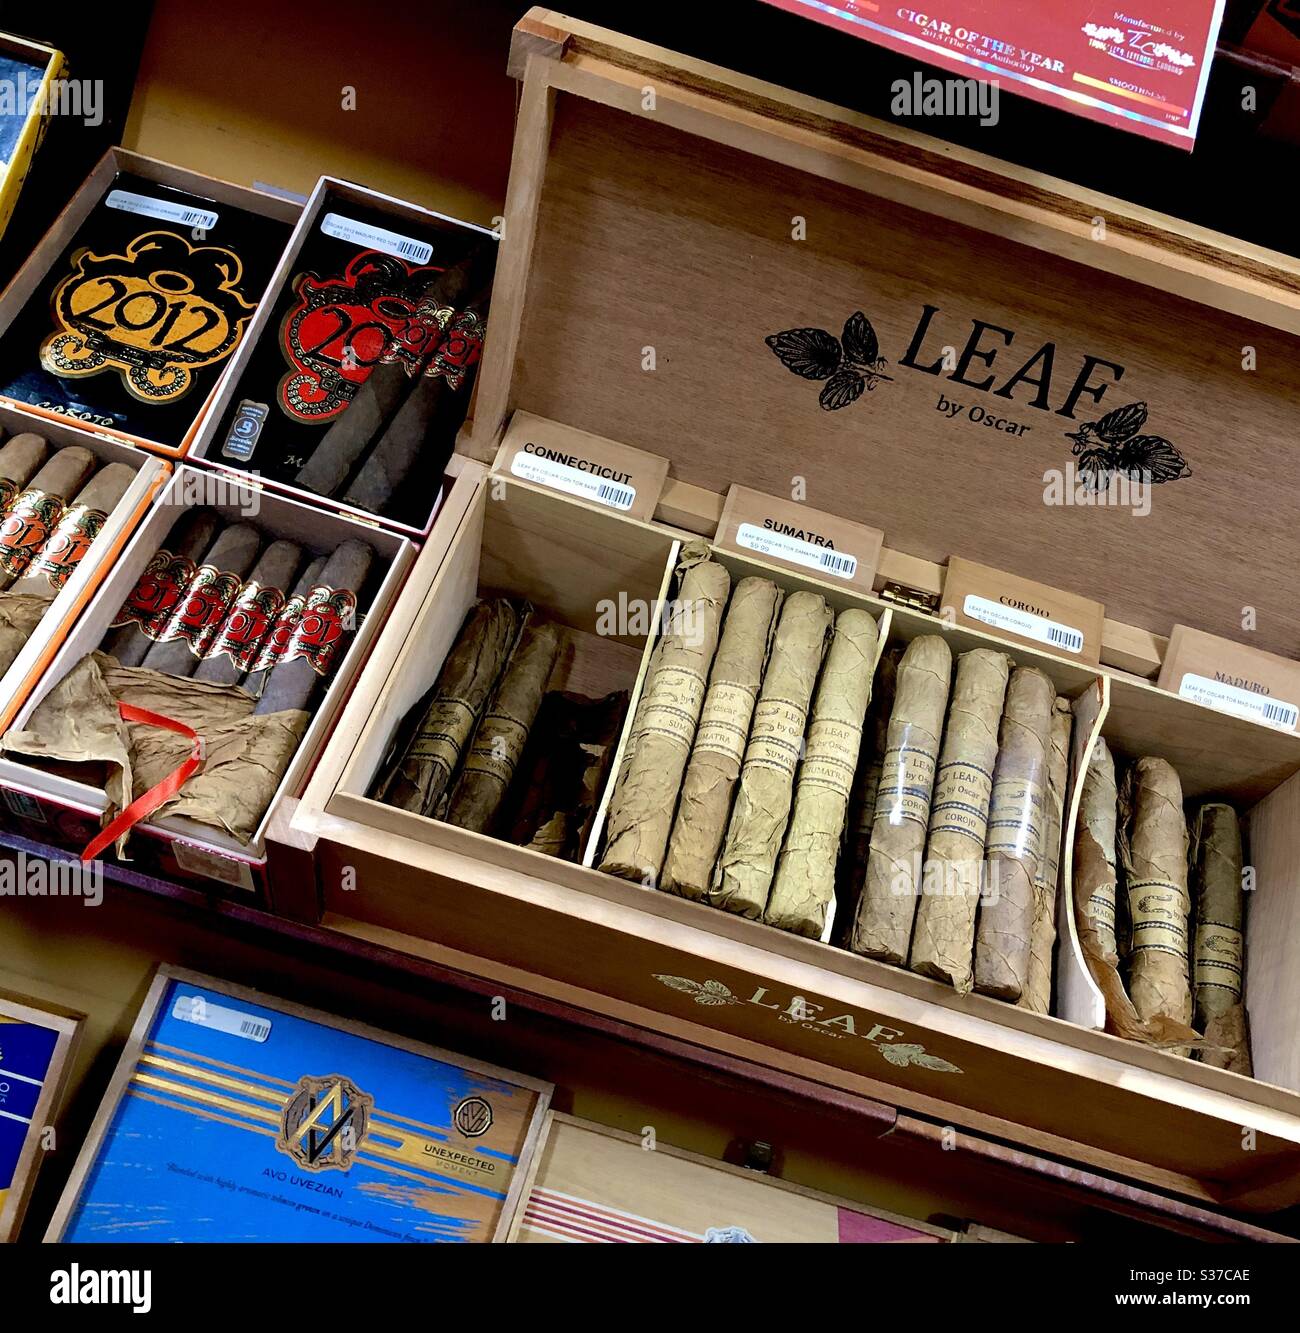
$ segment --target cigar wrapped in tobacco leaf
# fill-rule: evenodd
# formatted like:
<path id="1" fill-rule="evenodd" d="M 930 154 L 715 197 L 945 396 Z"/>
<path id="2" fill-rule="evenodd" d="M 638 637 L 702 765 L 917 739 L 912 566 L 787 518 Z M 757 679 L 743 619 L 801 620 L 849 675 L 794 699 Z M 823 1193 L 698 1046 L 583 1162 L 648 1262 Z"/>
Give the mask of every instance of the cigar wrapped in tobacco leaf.
<path id="1" fill-rule="evenodd" d="M 878 644 L 876 621 L 864 610 L 848 609 L 838 614 L 817 688 L 797 781 L 793 810 L 763 920 L 770 924 L 814 939 L 823 936 L 828 908 L 834 898 L 836 864 L 843 841 L 852 781 L 858 764 L 864 720 L 870 697 Z"/>
<path id="2" fill-rule="evenodd" d="M 12 437 L 0 449 L 0 517 L 7 513 L 16 498 L 46 460 L 49 451 L 46 441 L 34 433 L 22 433 Z"/>
<path id="3" fill-rule="evenodd" d="M 258 559 L 249 577 L 237 594 L 201 662 L 193 673 L 195 678 L 233 686 L 250 669 L 285 603 L 285 589 L 291 585 L 302 559 L 302 550 L 295 542 L 277 540 L 270 543 Z"/>
<path id="4" fill-rule="evenodd" d="M 927 836 L 924 890 L 919 899 L 909 961 L 911 970 L 947 983 L 963 994 L 972 990 L 976 914 L 980 898 L 989 807 L 998 748 L 998 736 L 1012 660 L 1005 654 L 991 649 L 974 649 L 959 656 L 936 775 Z"/>
<path id="5" fill-rule="evenodd" d="M 123 463 L 112 463 L 97 470 L 76 494 L 73 500 L 62 512 L 55 526 L 14 586 L 16 591 L 31 592 L 53 599 L 63 588 L 101 530 L 106 520 L 136 478 L 136 470 Z"/>
<path id="6" fill-rule="evenodd" d="M 77 446 L 57 450 L 32 477 L 21 493 L 15 497 L 0 522 L 0 590 L 8 588 L 20 577 L 54 531 L 70 499 L 82 486 L 93 470 L 97 460 L 90 450 Z"/>
<path id="7" fill-rule="evenodd" d="M 850 946 L 855 953 L 901 965 L 907 960 L 922 879 L 922 861 L 930 815 L 931 799 L 952 671 L 952 654 L 943 636 L 924 634 L 910 642 L 898 666 L 894 706 L 890 718 L 864 885 L 856 910 Z"/>

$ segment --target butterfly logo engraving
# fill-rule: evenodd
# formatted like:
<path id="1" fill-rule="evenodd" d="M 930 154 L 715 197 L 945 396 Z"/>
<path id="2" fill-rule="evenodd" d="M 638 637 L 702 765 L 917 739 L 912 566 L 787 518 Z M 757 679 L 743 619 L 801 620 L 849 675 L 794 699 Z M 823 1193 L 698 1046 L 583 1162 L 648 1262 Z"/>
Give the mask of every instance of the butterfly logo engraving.
<path id="1" fill-rule="evenodd" d="M 1079 461 L 1079 470 L 1089 489 L 1101 492 L 1109 488 L 1112 478 L 1119 476 L 1140 483 L 1161 483 L 1191 476 L 1190 469 L 1180 452 L 1166 439 L 1157 435 L 1139 434 L 1148 417 L 1147 403 L 1139 402 L 1109 412 L 1096 421 L 1082 424 L 1076 432 L 1067 432 L 1065 437 L 1074 441 L 1072 452 Z"/>
<path id="2" fill-rule="evenodd" d="M 764 342 L 790 371 L 806 379 L 826 382 L 819 396 L 820 407 L 828 411 L 839 410 L 858 400 L 864 391 L 873 390 L 880 381 L 893 381 L 882 369 L 889 363 L 880 354 L 878 336 L 864 313 L 859 310 L 846 321 L 840 339 L 820 328 L 789 329 L 766 337 Z"/>

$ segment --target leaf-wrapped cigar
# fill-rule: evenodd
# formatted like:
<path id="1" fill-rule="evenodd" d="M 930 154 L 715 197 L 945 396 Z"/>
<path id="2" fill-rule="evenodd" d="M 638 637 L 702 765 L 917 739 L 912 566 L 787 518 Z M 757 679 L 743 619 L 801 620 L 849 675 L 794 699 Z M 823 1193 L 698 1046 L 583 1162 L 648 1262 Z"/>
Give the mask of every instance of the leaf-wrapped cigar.
<path id="1" fill-rule="evenodd" d="M 375 513 L 384 512 L 398 489 L 419 465 L 423 452 L 440 447 L 445 456 L 423 471 L 426 476 L 440 475 L 450 451 L 455 432 L 464 416 L 463 411 L 441 418 L 447 402 L 459 392 L 467 399 L 469 391 L 465 386 L 478 362 L 485 333 L 484 316 L 491 288 L 480 291 L 462 310 L 439 312 L 439 316 L 450 316 L 442 341 L 423 366 L 413 386 L 371 450 L 342 500 Z"/>
<path id="2" fill-rule="evenodd" d="M 864 731 L 863 749 L 850 798 L 846 843 L 837 868 L 837 910 L 835 942 L 847 948 L 852 935 L 854 914 L 865 882 L 875 812 L 887 744 L 888 726 L 894 703 L 897 670 L 904 648 L 896 645 L 884 650 L 877 663 Z"/>
<path id="3" fill-rule="evenodd" d="M 963 995 L 972 989 L 976 913 L 979 905 L 990 799 L 1011 660 L 1006 654 L 990 649 L 973 649 L 958 658 L 952 694 L 936 775 L 929 821 L 923 889 L 918 905 L 909 961 L 910 970 L 948 983 Z"/>
<path id="4" fill-rule="evenodd" d="M 247 523 L 230 525 L 220 532 L 192 577 L 184 595 L 161 629 L 141 665 L 148 669 L 179 677 L 191 676 L 219 629 L 257 557 L 262 541 L 257 529 Z"/>
<path id="5" fill-rule="evenodd" d="M 1045 837 L 1048 808 L 1048 755 L 1051 742 L 1051 722 L 1056 695 L 1052 681 L 1036 668 L 1018 667 L 1011 673 L 1001 725 L 986 840 L 987 877 L 984 898 L 978 913 L 975 958 L 975 990 L 1011 1002 L 1018 1001 L 1027 984 L 1035 911 L 1035 885 Z"/>
<path id="6" fill-rule="evenodd" d="M 625 761 L 607 811 L 605 848 L 599 869 L 652 886 L 658 881 L 682 781 L 706 693 L 707 676 L 718 644 L 720 623 L 730 589 L 730 577 L 725 568 L 710 558 L 705 543 L 692 543 L 684 547 L 678 567 L 678 589 L 650 661 Z"/>
<path id="7" fill-rule="evenodd" d="M 25 571 L 54 530 L 70 497 L 76 494 L 98 461 L 88 449 L 74 446 L 57 450 L 33 477 L 0 521 L 0 590 L 10 587 Z"/>
<path id="8" fill-rule="evenodd" d="M 359 459 L 387 423 L 435 348 L 394 343 L 357 391 L 350 405 L 320 440 L 296 476 L 298 485 L 322 495 L 334 495 L 342 488 Z M 465 260 L 433 278 L 417 306 L 423 318 L 412 322 L 412 329 L 425 330 L 431 343 L 440 336 L 453 311 L 471 291 L 478 290 L 495 260 L 495 244 L 478 247 Z"/>
<path id="9" fill-rule="evenodd" d="M 853 777 L 858 764 L 863 725 L 870 696 L 878 642 L 876 622 L 866 611 L 851 609 L 839 613 L 816 693 L 790 821 L 763 920 L 771 925 L 818 939 L 823 934 L 828 907 L 834 896 L 835 868 L 843 838 Z"/>
<path id="10" fill-rule="evenodd" d="M 745 917 L 757 918 L 764 912 L 791 807 L 795 772 L 802 753 L 809 707 L 834 615 L 820 595 L 799 590 L 785 599 L 754 715 L 726 840 L 715 873 L 712 902 Z"/>
<path id="11" fill-rule="evenodd" d="M 1035 915 L 1031 941 L 1029 967 L 1026 985 L 1018 1004 L 1034 1013 L 1050 1014 L 1053 976 L 1053 954 L 1056 936 L 1057 887 L 1059 878 L 1061 841 L 1068 770 L 1072 715 L 1068 699 L 1057 697 L 1052 715 L 1048 764 L 1048 802 L 1045 837 L 1035 884 Z"/>
<path id="12" fill-rule="evenodd" d="M 1138 1018 L 1146 1020 L 1159 1016 L 1187 1025 L 1192 1017 L 1192 998 L 1190 989 L 1188 923 L 1191 907 L 1188 891 L 1188 841 L 1181 782 L 1175 769 L 1163 759 L 1143 756 L 1127 774 L 1121 799 L 1126 836 L 1121 836 L 1120 849 L 1127 875 L 1127 897 L 1131 927 L 1131 951 L 1128 958 L 1129 994 Z"/>
<path id="13" fill-rule="evenodd" d="M 890 718 L 864 886 L 856 908 L 850 947 L 854 952 L 898 965 L 907 961 L 921 880 L 921 864 L 929 821 L 931 798 L 952 672 L 951 650 L 940 635 L 921 635 L 905 649 L 897 671 L 895 701 Z"/>
<path id="14" fill-rule="evenodd" d="M 716 653 L 664 865 L 662 889 L 700 901 L 710 901 L 713 872 L 726 830 L 755 706 L 782 599 L 781 590 L 769 580 L 749 576 L 737 584 L 729 602 L 720 643 Z"/>
<path id="15" fill-rule="evenodd" d="M 1116 934 L 1116 919 L 1118 888 L 1117 850 L 1118 795 L 1114 760 L 1104 740 L 1098 736 L 1085 773 L 1074 852 L 1073 885 L 1075 918 L 1085 955 L 1092 954 L 1111 967 L 1117 967 L 1119 962 Z"/>
<path id="16" fill-rule="evenodd" d="M 199 561 L 212 544 L 220 521 L 214 511 L 202 509 L 187 512 L 175 523 L 164 548 L 156 552 L 112 623 L 101 644 L 101 650 L 115 657 L 122 666 L 135 667 L 141 664 L 188 588 Z"/>
<path id="17" fill-rule="evenodd" d="M 452 796 L 446 818 L 448 823 L 480 832 L 489 830 L 511 783 L 556 660 L 559 644 L 557 627 L 551 623 L 534 623 L 531 616 L 524 626 L 505 671 L 480 722 Z"/>
<path id="18" fill-rule="evenodd" d="M 23 433 L 14 436 L 0 448 L 0 516 L 7 512 L 21 491 L 44 463 L 49 452 L 45 439 L 33 433 Z"/>
<path id="19" fill-rule="evenodd" d="M 359 597 L 374 559 L 374 550 L 361 540 L 349 539 L 340 544 L 325 562 L 320 582 L 310 593 L 288 643 L 272 669 L 254 711 L 260 715 L 307 708 L 318 686 L 332 676 L 355 624 Z"/>
<path id="20" fill-rule="evenodd" d="M 1252 1076 L 1247 1014 L 1243 999 L 1243 852 L 1237 811 L 1224 804 L 1202 805 L 1196 819 L 1194 878 L 1196 918 L 1193 959 L 1195 1027 L 1203 1032 L 1208 1046 L 1195 1054 L 1202 1063 Z"/>
<path id="21" fill-rule="evenodd" d="M 33 592 L 52 598 L 62 589 L 102 528 L 109 514 L 125 494 L 137 475 L 134 469 L 124 463 L 112 463 L 98 470 L 76 495 L 75 499 L 62 513 L 53 531 L 14 586 L 16 591 Z"/>
<path id="22" fill-rule="evenodd" d="M 393 806 L 431 816 L 442 800 L 516 638 L 520 615 L 510 602 L 500 599 L 476 603 L 469 613 L 457 639 L 443 665 L 413 737 L 400 756 L 395 769 L 381 781 L 376 797 Z"/>
<path id="23" fill-rule="evenodd" d="M 285 603 L 258 649 L 251 667 L 240 683 L 242 688 L 256 699 L 260 699 L 272 669 L 285 654 L 304 611 L 310 591 L 320 583 L 327 557 L 322 555 L 315 558 L 304 568 Z"/>
<path id="24" fill-rule="evenodd" d="M 220 684 L 234 685 L 253 666 L 257 655 L 286 601 L 285 588 L 290 587 L 302 558 L 302 550 L 296 543 L 276 539 L 261 554 L 248 579 L 238 593 L 203 659 L 193 673 L 194 678 Z"/>

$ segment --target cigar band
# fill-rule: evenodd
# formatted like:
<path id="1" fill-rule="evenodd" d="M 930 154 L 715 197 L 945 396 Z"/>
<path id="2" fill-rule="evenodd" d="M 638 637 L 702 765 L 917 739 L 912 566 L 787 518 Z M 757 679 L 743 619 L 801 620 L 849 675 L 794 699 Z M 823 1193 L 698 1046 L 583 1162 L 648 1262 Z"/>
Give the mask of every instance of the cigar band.
<path id="1" fill-rule="evenodd" d="M 0 570 L 14 577 L 21 576 L 55 529 L 63 512 L 64 502 L 60 497 L 37 489 L 28 489 L 18 496 L 12 507 L 0 522 Z"/>
<path id="2" fill-rule="evenodd" d="M 874 819 L 885 819 L 892 827 L 909 821 L 918 823 L 924 828 L 928 826 L 936 766 L 936 756 L 932 750 L 904 744 L 888 747 L 884 757 L 881 780 L 877 795 Z"/>
<path id="3" fill-rule="evenodd" d="M 1132 936 L 1131 947 L 1133 952 L 1149 951 L 1169 954 L 1186 961 L 1188 957 L 1187 913 L 1188 900 L 1183 887 L 1169 880 L 1150 879 L 1133 881 L 1127 884 Z"/>
<path id="4" fill-rule="evenodd" d="M 251 671 L 262 672 L 272 669 L 282 658 L 306 604 L 306 595 L 294 594 L 288 598 L 258 650 Z"/>
<path id="5" fill-rule="evenodd" d="M 161 629 L 155 632 L 152 624 L 143 627 L 146 634 L 160 643 L 179 641 L 185 642 L 196 656 L 202 658 L 220 629 L 221 625 L 243 585 L 242 579 L 232 572 L 219 570 L 214 566 L 205 564 L 198 567 L 178 607 L 166 620 Z"/>
<path id="6" fill-rule="evenodd" d="M 521 721 L 503 712 L 496 711 L 485 715 L 465 762 L 464 771 L 489 776 L 507 787 L 511 780 L 528 735 L 528 726 Z"/>
<path id="7" fill-rule="evenodd" d="M 226 655 L 241 673 L 249 671 L 286 600 L 284 592 L 272 586 L 250 581 L 239 592 L 205 655 L 208 661 Z"/>
<path id="8" fill-rule="evenodd" d="M 430 706 L 411 745 L 404 756 L 404 761 L 415 760 L 431 762 L 451 772 L 455 767 L 477 719 L 476 710 L 462 700 L 447 697 L 435 700 Z"/>
<path id="9" fill-rule="evenodd" d="M 738 768 L 743 759 L 756 701 L 756 689 L 741 683 L 714 680 L 710 683 L 695 736 L 694 753 L 715 753 L 731 761 Z"/>
<path id="10" fill-rule="evenodd" d="M 968 760 L 954 760 L 940 764 L 937 770 L 929 819 L 929 834 L 932 838 L 938 833 L 963 835 L 983 849 L 986 840 L 992 785 L 992 772 Z"/>
<path id="11" fill-rule="evenodd" d="M 1037 860 L 1041 855 L 1046 808 L 1044 791 L 1041 784 L 1024 778 L 1011 778 L 1000 781 L 994 787 L 990 806 L 986 850 L 989 854 L 996 853 L 1018 860 Z"/>
<path id="12" fill-rule="evenodd" d="M 638 741 L 648 733 L 662 736 L 687 749 L 691 746 L 706 692 L 706 682 L 700 672 L 688 667 L 669 665 L 660 667 L 655 673 L 645 699 L 637 734 Z"/>
<path id="13" fill-rule="evenodd" d="M 839 719 L 821 718 L 813 721 L 809 727 L 802 766 L 799 772 L 799 784 L 801 789 L 806 785 L 826 789 L 848 801 L 861 743 L 862 727 Z"/>
<path id="14" fill-rule="evenodd" d="M 284 664 L 300 659 L 306 661 L 317 675 L 324 677 L 331 673 L 346 641 L 347 632 L 355 624 L 357 601 L 355 594 L 347 589 L 336 590 L 318 584 L 308 592 L 304 606 L 293 625 L 277 664 Z"/>
<path id="15" fill-rule="evenodd" d="M 1207 986 L 1226 990 L 1239 999 L 1242 993 L 1243 971 L 1243 934 L 1238 928 L 1213 922 L 1200 922 L 1196 929 L 1194 951 L 1194 979 L 1197 987 Z"/>
<path id="16" fill-rule="evenodd" d="M 1105 946 L 1108 942 L 1113 951 L 1116 940 L 1115 930 L 1116 920 L 1116 903 L 1112 887 L 1112 896 L 1096 893 L 1090 895 L 1086 904 L 1086 916 Z"/>
<path id="17" fill-rule="evenodd" d="M 409 379 L 419 376 L 442 341 L 444 331 L 455 314 L 454 307 L 437 305 L 434 301 L 422 301 L 413 305 L 401 331 L 390 341 L 381 358 L 384 364 L 398 364 Z"/>
<path id="18" fill-rule="evenodd" d="M 8 477 L 0 476 L 0 514 L 8 510 L 19 492 L 19 484 L 13 479 Z"/>
<path id="19" fill-rule="evenodd" d="M 151 558 L 132 591 L 112 622 L 110 628 L 120 628 L 134 624 L 143 627 L 152 623 L 159 630 L 179 602 L 195 573 L 195 563 L 184 556 L 176 556 L 165 549 L 160 549 Z M 156 632 L 148 637 L 156 638 Z"/>
<path id="20" fill-rule="evenodd" d="M 32 563 L 29 576 L 39 572 L 45 575 L 50 586 L 59 591 L 63 587 L 101 530 L 107 518 L 106 512 L 75 503 L 63 513 L 55 529 Z"/>
<path id="21" fill-rule="evenodd" d="M 744 758 L 745 769 L 753 766 L 771 769 L 792 778 L 802 753 L 807 710 L 794 701 L 766 697 L 760 699 L 755 709 L 752 728 Z"/>
<path id="22" fill-rule="evenodd" d="M 430 358 L 423 372 L 426 377 L 443 378 L 452 390 L 460 389 L 480 358 L 485 335 L 485 322 L 475 310 L 449 311 L 450 319 L 443 326 L 443 337 Z"/>

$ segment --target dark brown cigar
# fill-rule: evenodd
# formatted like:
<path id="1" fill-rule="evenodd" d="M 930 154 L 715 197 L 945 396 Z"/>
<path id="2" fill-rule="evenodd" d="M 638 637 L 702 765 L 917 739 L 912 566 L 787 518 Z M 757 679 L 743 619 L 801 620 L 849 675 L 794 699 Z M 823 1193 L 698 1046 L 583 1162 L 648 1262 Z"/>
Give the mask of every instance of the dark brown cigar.
<path id="1" fill-rule="evenodd" d="M 302 559 L 302 549 L 293 542 L 278 540 L 271 543 L 261 555 L 248 580 L 238 594 L 203 660 L 193 673 L 195 678 L 215 683 L 233 685 L 250 667 L 286 600 L 285 589 L 290 587 Z"/>
<path id="2" fill-rule="evenodd" d="M 319 584 L 309 592 L 306 605 L 280 660 L 273 668 L 255 712 L 259 714 L 306 708 L 317 686 L 334 674 L 355 623 L 358 597 L 375 555 L 370 546 L 352 538 L 339 546 L 325 564 Z"/>
<path id="3" fill-rule="evenodd" d="M 6 513 L 22 489 L 45 461 L 48 454 L 48 446 L 43 438 L 30 432 L 13 436 L 0 450 L 0 514 Z"/>
<path id="4" fill-rule="evenodd" d="M 390 345 L 377 366 L 360 386 L 351 404 L 318 443 L 296 478 L 298 485 L 321 495 L 335 495 L 343 486 L 359 458 L 381 432 L 444 335 L 455 308 L 482 285 L 495 260 L 495 245 L 478 246 L 465 260 L 433 278 L 419 302 L 411 326 L 411 335 Z"/>
<path id="5" fill-rule="evenodd" d="M 164 547 L 157 551 L 138 580 L 136 586 L 114 619 L 100 646 L 102 651 L 115 657 L 122 666 L 140 666 L 186 591 L 196 571 L 197 562 L 212 544 L 220 520 L 213 511 L 200 509 L 186 513 L 175 523 Z"/>
<path id="6" fill-rule="evenodd" d="M 114 463 L 100 469 L 77 494 L 73 502 L 63 512 L 53 532 L 15 585 L 15 589 L 53 598 L 62 589 L 102 528 L 107 518 L 137 476 L 136 470 L 124 463 Z"/>
<path id="7" fill-rule="evenodd" d="M 260 646 L 252 667 L 241 682 L 242 688 L 259 700 L 264 691 L 271 670 L 283 655 L 301 618 L 310 591 L 319 583 L 328 558 L 319 555 L 311 561 L 300 575 L 290 595 L 272 627 Z"/>
<path id="8" fill-rule="evenodd" d="M 431 450 L 441 445 L 447 455 L 464 414 L 451 411 L 450 401 L 459 393 L 468 401 L 469 386 L 480 355 L 485 329 L 484 316 L 490 295 L 490 285 L 450 318 L 441 343 L 430 357 L 416 383 L 366 459 L 358 475 L 343 496 L 345 502 L 375 513 L 382 513 L 427 448 Z M 441 474 L 441 465 L 433 475 Z"/>
<path id="9" fill-rule="evenodd" d="M 75 446 L 58 450 L 35 475 L 0 522 L 0 589 L 8 588 L 22 575 L 56 527 L 70 496 L 78 491 L 98 461 L 88 450 Z"/>
<path id="10" fill-rule="evenodd" d="M 189 584 L 185 596 L 169 618 L 142 663 L 143 667 L 179 677 L 191 676 L 215 637 L 257 556 L 262 541 L 257 529 L 241 522 L 224 529 L 208 551 Z"/>

